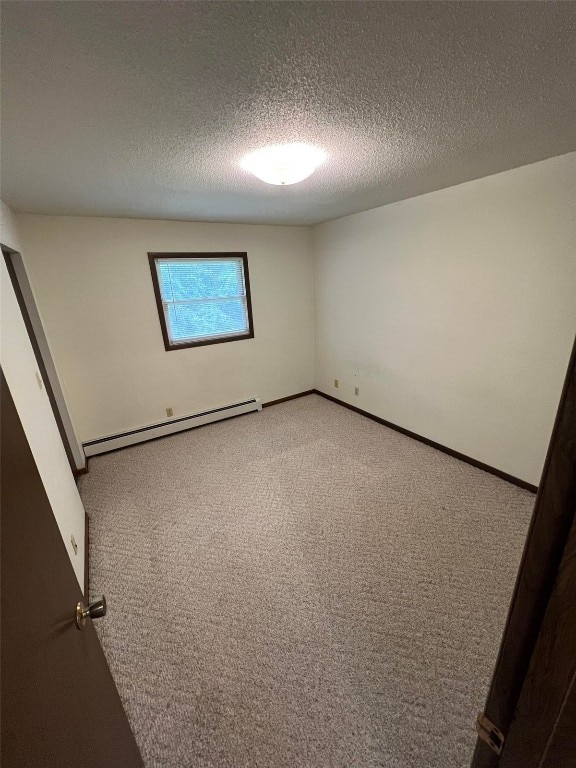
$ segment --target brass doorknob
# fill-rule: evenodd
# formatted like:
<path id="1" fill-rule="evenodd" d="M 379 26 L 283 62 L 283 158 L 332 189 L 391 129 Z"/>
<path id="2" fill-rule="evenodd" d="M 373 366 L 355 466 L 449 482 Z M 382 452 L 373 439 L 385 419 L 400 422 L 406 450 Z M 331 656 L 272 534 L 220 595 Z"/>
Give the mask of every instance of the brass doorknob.
<path id="1" fill-rule="evenodd" d="M 76 608 L 76 622 L 78 629 L 82 629 L 85 625 L 87 618 L 95 619 L 100 618 L 105 616 L 107 611 L 106 598 L 102 596 L 89 604 L 86 608 L 82 601 L 78 602 Z"/>

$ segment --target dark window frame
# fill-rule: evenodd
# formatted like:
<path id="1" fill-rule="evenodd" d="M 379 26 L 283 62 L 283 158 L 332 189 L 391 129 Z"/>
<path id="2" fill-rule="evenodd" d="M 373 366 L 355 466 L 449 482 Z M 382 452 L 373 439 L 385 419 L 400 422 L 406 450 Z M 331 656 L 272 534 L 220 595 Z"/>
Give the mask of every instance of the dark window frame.
<path id="1" fill-rule="evenodd" d="M 248 257 L 246 252 L 154 252 L 149 252 L 148 256 L 157 308 L 164 345 L 166 351 L 173 351 L 214 344 L 231 342 L 254 338 L 254 331 L 248 261 Z M 161 259 L 203 259 L 216 259 L 220 260 L 231 259 L 241 259 L 243 264 L 243 271 L 248 323 L 248 331 L 241 334 L 232 334 L 228 336 L 211 339 L 206 339 L 175 344 L 170 341 L 163 304 L 156 262 Z"/>

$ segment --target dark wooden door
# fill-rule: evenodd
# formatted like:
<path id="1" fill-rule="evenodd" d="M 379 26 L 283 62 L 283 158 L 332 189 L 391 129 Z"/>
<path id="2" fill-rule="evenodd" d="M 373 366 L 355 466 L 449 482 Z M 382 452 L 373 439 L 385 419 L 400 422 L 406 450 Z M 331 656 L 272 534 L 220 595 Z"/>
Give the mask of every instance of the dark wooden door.
<path id="1" fill-rule="evenodd" d="M 500 764 L 501 768 L 574 768 L 576 764 L 576 522 L 574 522 L 559 568 L 558 574 L 510 728 Z"/>
<path id="2" fill-rule="evenodd" d="M 497 755 L 484 741 L 478 740 L 472 763 L 473 768 L 576 768 L 576 584 L 576 343 L 569 366 L 513 597 L 485 709 L 486 716 L 506 736 L 501 755 Z"/>
<path id="3" fill-rule="evenodd" d="M 1 761 L 3 768 L 60 768 L 78 766 L 85 768 L 135 768 L 143 766 L 140 754 L 90 618 L 81 632 L 74 623 L 75 606 L 83 597 L 74 573 L 8 387 L 2 374 L 1 379 L 1 449 L 2 453 L 1 572 L 2 599 L 1 650 L 1 720 L 2 724 Z"/>

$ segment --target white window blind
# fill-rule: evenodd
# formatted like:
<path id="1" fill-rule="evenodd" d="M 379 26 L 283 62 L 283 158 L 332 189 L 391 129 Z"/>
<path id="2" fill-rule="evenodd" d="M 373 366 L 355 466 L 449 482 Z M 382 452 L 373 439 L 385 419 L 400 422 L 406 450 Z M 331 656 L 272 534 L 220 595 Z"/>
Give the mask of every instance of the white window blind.
<path id="1" fill-rule="evenodd" d="M 155 260 L 165 321 L 170 343 L 175 345 L 229 337 L 237 337 L 250 332 L 243 261 L 241 257 L 224 257 L 220 258 L 160 258 Z"/>

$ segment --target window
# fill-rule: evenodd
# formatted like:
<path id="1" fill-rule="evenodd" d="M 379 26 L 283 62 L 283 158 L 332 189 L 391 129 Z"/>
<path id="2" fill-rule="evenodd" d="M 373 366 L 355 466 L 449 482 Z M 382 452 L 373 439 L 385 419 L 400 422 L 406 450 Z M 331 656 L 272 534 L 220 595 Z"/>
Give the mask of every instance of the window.
<path id="1" fill-rule="evenodd" d="M 250 338 L 254 337 L 247 258 L 247 253 L 177 253 L 149 253 L 149 260 L 165 348 L 168 351 L 196 346 Z"/>

